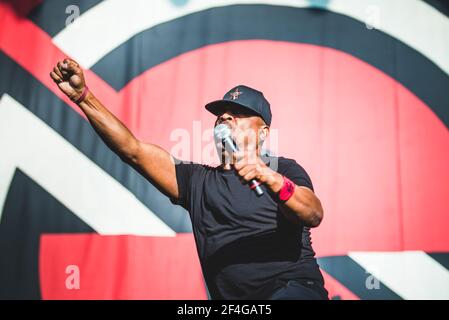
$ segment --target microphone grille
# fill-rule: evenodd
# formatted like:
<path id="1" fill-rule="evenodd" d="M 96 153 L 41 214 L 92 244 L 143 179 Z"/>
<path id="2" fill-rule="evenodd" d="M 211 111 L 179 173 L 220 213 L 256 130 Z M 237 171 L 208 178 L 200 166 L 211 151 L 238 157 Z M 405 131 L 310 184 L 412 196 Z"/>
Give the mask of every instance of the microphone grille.
<path id="1" fill-rule="evenodd" d="M 230 136 L 231 136 L 231 131 L 229 127 L 227 125 L 223 124 L 218 124 L 214 129 L 214 134 L 217 139 L 221 139 L 222 140 Z"/>

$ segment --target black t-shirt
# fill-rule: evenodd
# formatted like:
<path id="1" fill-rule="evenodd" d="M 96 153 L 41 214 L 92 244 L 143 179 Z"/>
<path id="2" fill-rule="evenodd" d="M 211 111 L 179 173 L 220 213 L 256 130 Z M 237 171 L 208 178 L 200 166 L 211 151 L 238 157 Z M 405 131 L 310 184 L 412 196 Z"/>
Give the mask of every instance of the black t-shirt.
<path id="1" fill-rule="evenodd" d="M 198 253 L 204 276 L 212 299 L 265 299 L 289 280 L 298 279 L 311 279 L 323 283 L 323 279 L 315 258 L 315 253 L 312 248 L 309 228 L 291 223 L 279 210 L 279 205 L 274 194 L 263 185 L 264 194 L 260 198 L 247 185 L 242 183 L 234 170 L 225 170 L 204 165 L 183 162 L 176 165 L 176 174 L 179 192 L 179 200 L 172 199 L 173 203 L 182 205 L 190 214 Z M 292 159 L 268 157 L 270 164 L 277 160 L 277 171 L 291 180 L 298 186 L 305 186 L 313 190 L 312 182 L 305 170 Z"/>

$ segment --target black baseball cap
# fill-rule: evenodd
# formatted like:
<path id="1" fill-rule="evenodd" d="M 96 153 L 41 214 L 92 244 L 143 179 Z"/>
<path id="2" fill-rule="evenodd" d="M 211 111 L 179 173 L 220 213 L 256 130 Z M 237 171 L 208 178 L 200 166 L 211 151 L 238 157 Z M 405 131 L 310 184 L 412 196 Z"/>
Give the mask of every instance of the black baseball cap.
<path id="1" fill-rule="evenodd" d="M 206 104 L 205 108 L 212 113 L 219 116 L 223 111 L 225 107 L 231 107 L 233 106 L 245 109 L 248 113 L 256 115 L 262 118 L 268 126 L 270 126 L 272 117 L 269 101 L 267 101 L 262 92 L 259 91 L 244 85 L 238 85 L 227 92 L 224 96 L 222 100 L 217 100 Z"/>

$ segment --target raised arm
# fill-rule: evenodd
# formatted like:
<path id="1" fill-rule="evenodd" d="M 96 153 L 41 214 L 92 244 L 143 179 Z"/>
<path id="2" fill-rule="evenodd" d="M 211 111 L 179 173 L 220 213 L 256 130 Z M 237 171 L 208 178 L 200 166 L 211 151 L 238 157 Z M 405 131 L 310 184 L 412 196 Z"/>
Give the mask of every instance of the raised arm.
<path id="1" fill-rule="evenodd" d="M 85 114 L 95 130 L 112 151 L 113 151 L 125 162 L 131 165 L 145 177 L 149 180 L 162 192 L 168 196 L 174 198 L 178 198 L 178 190 L 175 171 L 174 160 L 168 152 L 156 145 L 143 143 L 136 138 L 123 123 L 110 112 L 89 90 L 84 98 L 78 105 Z M 50 75 L 62 92 L 75 102 L 81 98 L 86 87 L 84 76 L 81 68 L 74 60 L 66 59 L 57 63 Z"/>

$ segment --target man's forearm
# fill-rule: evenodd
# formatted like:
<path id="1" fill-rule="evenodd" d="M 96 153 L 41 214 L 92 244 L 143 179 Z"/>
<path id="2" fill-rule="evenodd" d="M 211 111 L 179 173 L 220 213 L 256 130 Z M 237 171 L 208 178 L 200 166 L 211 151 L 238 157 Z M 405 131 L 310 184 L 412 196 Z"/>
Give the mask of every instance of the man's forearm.
<path id="1" fill-rule="evenodd" d="M 93 127 L 110 149 L 120 156 L 121 159 L 132 166 L 148 179 L 162 192 L 168 196 L 175 198 L 179 197 L 174 161 L 170 154 L 163 149 L 153 144 L 139 142 L 126 126 L 117 118 L 87 89 L 82 69 L 77 62 L 68 58 L 63 61 L 59 61 L 50 73 L 50 76 L 64 94 L 77 104 L 85 114 Z"/>
<path id="2" fill-rule="evenodd" d="M 284 211 L 289 211 L 292 213 L 308 227 L 317 227 L 321 223 L 323 215 L 323 211 L 320 203 L 317 197 L 308 188 L 296 186 L 295 192 L 290 199 L 281 205 Z"/>
<path id="3" fill-rule="evenodd" d="M 316 227 L 320 224 L 323 216 L 323 210 L 320 201 L 315 195 L 313 191 L 305 187 L 295 186 L 294 194 L 284 203 L 279 205 L 284 215 L 295 223 L 303 223 L 307 226 Z M 246 182 L 252 179 L 256 179 L 260 182 L 265 184 L 273 193 L 277 194 L 283 186 L 284 180 L 283 176 L 270 168 L 257 156 L 256 161 L 250 161 L 249 157 L 241 152 L 234 154 L 234 167 L 237 171 L 238 175 L 242 177 Z"/>
<path id="4" fill-rule="evenodd" d="M 84 113 L 95 130 L 109 147 L 125 161 L 130 161 L 135 154 L 138 146 L 138 141 L 125 125 L 117 118 L 90 92 L 89 92 L 84 100 L 78 105 Z"/>
<path id="5" fill-rule="evenodd" d="M 305 187 L 296 186 L 293 195 L 285 203 L 280 204 L 282 212 L 295 222 L 299 222 L 300 221 L 309 227 L 316 227 L 320 224 L 323 217 L 323 210 L 320 201 L 313 192 L 313 191 Z M 276 172 L 275 182 L 270 186 L 272 190 L 277 193 L 281 188 L 283 184 L 283 176 Z"/>

